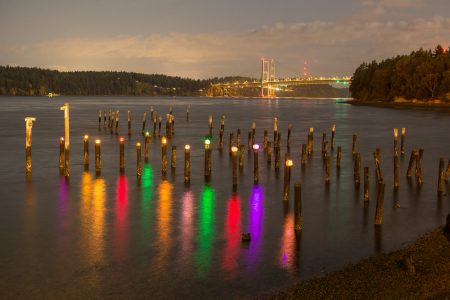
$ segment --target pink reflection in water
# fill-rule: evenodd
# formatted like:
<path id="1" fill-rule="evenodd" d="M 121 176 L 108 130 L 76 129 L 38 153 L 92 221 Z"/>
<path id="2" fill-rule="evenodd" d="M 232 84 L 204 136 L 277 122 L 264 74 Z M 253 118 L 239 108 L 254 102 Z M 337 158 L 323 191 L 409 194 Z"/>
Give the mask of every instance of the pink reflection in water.
<path id="1" fill-rule="evenodd" d="M 280 255 L 280 263 L 281 267 L 285 268 L 291 271 L 295 269 L 296 240 L 294 226 L 294 215 L 291 213 L 285 217 L 283 227 L 283 234 L 281 242 Z"/>
<path id="2" fill-rule="evenodd" d="M 180 259 L 182 263 L 186 264 L 191 256 L 193 249 L 194 225 L 194 196 L 192 191 L 187 191 L 183 194 L 182 203 L 182 212 L 180 225 L 181 237 L 181 253 Z"/>
<path id="3" fill-rule="evenodd" d="M 128 227 L 127 221 L 128 209 L 128 185 L 127 178 L 123 175 L 118 178 L 116 193 L 116 203 L 115 214 L 116 212 L 115 228 L 114 249 L 117 259 L 122 260 L 126 258 L 127 245 L 128 237 L 127 227 Z"/>

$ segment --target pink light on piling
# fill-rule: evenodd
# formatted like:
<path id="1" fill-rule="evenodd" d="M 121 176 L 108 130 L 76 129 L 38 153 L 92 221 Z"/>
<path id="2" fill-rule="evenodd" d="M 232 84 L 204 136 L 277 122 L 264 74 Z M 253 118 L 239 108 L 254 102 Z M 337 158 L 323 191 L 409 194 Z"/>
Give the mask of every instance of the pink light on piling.
<path id="1" fill-rule="evenodd" d="M 253 147 L 254 150 L 259 150 L 259 146 L 260 148 L 259 144 L 254 144 Z"/>
<path id="2" fill-rule="evenodd" d="M 59 139 L 60 141 L 64 141 L 64 137 L 60 137 Z"/>
<path id="3" fill-rule="evenodd" d="M 124 137 L 120 137 L 119 141 L 122 142 L 124 142 Z"/>

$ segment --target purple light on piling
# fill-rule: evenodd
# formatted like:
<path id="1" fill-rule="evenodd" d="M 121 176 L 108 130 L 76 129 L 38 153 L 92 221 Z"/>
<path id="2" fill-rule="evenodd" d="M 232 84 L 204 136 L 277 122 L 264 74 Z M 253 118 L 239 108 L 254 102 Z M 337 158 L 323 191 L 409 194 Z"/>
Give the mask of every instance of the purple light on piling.
<path id="1" fill-rule="evenodd" d="M 259 150 L 259 146 L 260 148 L 259 144 L 255 144 L 254 143 L 253 148 L 255 151 Z"/>

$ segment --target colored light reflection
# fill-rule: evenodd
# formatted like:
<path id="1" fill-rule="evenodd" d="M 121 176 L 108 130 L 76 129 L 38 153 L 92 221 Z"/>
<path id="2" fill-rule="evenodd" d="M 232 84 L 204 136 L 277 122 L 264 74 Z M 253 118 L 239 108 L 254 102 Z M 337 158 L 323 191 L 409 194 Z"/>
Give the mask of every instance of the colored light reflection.
<path id="1" fill-rule="evenodd" d="M 283 230 L 283 234 L 281 242 L 280 257 L 280 263 L 281 267 L 285 268 L 291 271 L 295 270 L 296 252 L 296 240 L 294 226 L 294 216 L 291 212 L 290 214 L 286 215 L 284 219 Z"/>
<path id="2" fill-rule="evenodd" d="M 98 178 L 93 181 L 90 172 L 84 172 L 81 179 L 81 220 L 82 230 L 84 238 L 82 240 L 83 250 L 89 263 L 94 264 L 101 262 L 104 257 L 104 238 L 105 228 L 104 224 L 106 189 L 104 179 Z"/>
<path id="3" fill-rule="evenodd" d="M 194 225 L 194 217 L 195 213 L 194 208 L 194 196 L 192 191 L 187 191 L 183 194 L 182 203 L 182 212 L 180 225 L 181 237 L 181 251 L 182 253 L 180 257 L 182 263 L 187 264 L 193 250 Z"/>
<path id="4" fill-rule="evenodd" d="M 115 213 L 116 217 L 115 221 L 114 244 L 114 251 L 117 257 L 116 258 L 120 260 L 124 260 L 126 255 L 127 245 L 127 238 L 128 234 L 127 231 L 128 223 L 127 225 L 128 205 L 128 185 L 127 178 L 123 175 L 118 178 L 116 193 L 116 202 Z"/>
<path id="5" fill-rule="evenodd" d="M 202 278 L 206 276 L 209 270 L 211 263 L 212 248 L 212 244 L 214 232 L 214 218 L 215 194 L 213 189 L 209 185 L 205 185 L 202 192 L 201 199 L 200 207 L 199 226 L 198 233 L 199 231 L 198 242 L 198 252 L 196 258 L 197 265 L 198 275 Z"/>
<path id="6" fill-rule="evenodd" d="M 240 197 L 235 194 L 228 200 L 227 214 L 225 224 L 225 235 L 226 243 L 224 251 L 223 260 L 222 265 L 223 269 L 230 272 L 231 277 L 234 277 L 235 273 L 231 271 L 235 271 L 238 265 L 237 258 L 239 252 L 241 240 L 241 235 L 240 220 L 241 216 L 240 205 Z"/>
<path id="7" fill-rule="evenodd" d="M 263 229 L 264 207 L 263 205 L 264 195 L 262 187 L 255 185 L 252 190 L 250 198 L 249 218 L 249 222 L 247 232 L 251 233 L 251 241 L 249 245 L 249 254 L 247 260 L 250 267 L 255 267 L 258 261 L 260 253 L 261 241 L 261 236 Z"/>
<path id="8" fill-rule="evenodd" d="M 157 235 L 156 246 L 159 252 L 156 258 L 156 265 L 159 270 L 164 270 L 165 264 L 169 255 L 172 242 L 171 235 L 171 219 L 172 191 L 173 187 L 171 183 L 166 180 L 161 182 L 158 188 L 159 197 L 158 208 L 158 214 Z"/>
<path id="9" fill-rule="evenodd" d="M 141 207 L 142 223 L 143 229 L 142 231 L 144 235 L 143 240 L 146 240 L 148 237 L 148 231 L 151 226 L 150 222 L 153 220 L 152 215 L 152 208 L 151 204 L 153 197 L 153 191 L 154 185 L 153 180 L 153 170 L 149 164 L 144 164 L 143 171 L 141 179 L 141 188 L 142 192 L 141 201 Z"/>

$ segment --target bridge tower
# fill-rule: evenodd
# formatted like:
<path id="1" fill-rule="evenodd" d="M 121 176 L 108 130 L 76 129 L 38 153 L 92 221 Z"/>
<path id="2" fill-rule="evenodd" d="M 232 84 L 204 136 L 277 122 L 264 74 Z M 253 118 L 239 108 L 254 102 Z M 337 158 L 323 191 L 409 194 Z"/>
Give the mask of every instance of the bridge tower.
<path id="1" fill-rule="evenodd" d="M 274 59 L 268 59 L 262 58 L 261 63 L 262 61 L 261 78 L 261 97 L 274 97 L 275 95 L 275 91 L 272 87 L 271 83 L 274 82 L 275 78 L 275 63 Z"/>

